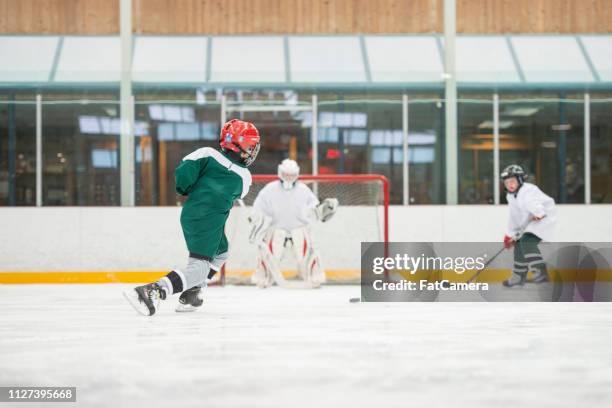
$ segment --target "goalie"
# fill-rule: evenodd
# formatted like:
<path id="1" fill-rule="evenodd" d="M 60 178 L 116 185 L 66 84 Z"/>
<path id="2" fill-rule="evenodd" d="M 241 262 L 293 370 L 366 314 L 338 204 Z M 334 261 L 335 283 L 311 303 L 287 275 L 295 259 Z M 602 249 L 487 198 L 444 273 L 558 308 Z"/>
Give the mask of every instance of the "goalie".
<path id="1" fill-rule="evenodd" d="M 256 269 L 251 281 L 261 288 L 271 286 L 274 282 L 283 287 L 318 287 L 325 282 L 325 273 L 311 235 L 310 227 L 312 223 L 317 221 L 326 222 L 333 217 L 338 207 L 338 200 L 334 198 L 326 198 L 321 204 L 309 187 L 299 181 L 299 166 L 294 160 L 286 159 L 278 166 L 278 180 L 268 183 L 258 194 L 253 205 L 253 211 L 248 220 L 251 226 L 249 241 L 258 245 L 258 256 Z M 280 263 L 286 252 L 292 253 L 297 263 L 299 276 L 304 283 L 286 282 L 280 270 Z"/>

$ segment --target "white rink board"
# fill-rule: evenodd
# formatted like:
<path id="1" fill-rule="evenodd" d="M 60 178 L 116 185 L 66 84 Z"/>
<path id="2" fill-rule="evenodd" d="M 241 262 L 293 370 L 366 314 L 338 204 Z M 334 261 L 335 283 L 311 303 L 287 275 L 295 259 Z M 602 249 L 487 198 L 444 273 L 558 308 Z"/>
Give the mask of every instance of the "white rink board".
<path id="1" fill-rule="evenodd" d="M 350 297 L 360 295 L 358 286 L 331 286 L 316 290 L 257 289 L 253 287 L 216 287 L 207 289 L 205 309 L 191 314 L 175 314 L 176 296 L 153 319 L 137 315 L 119 295 L 126 285 L 0 285 L 0 385 L 77 386 L 77 403 L 47 406 L 84 407 L 296 407 L 468 407 L 472 408 L 509 407 L 609 407 L 612 403 L 612 346 L 612 304 L 608 303 L 505 303 L 419 303 L 373 304 L 348 303 Z M 34 405 L 22 403 L 2 406 L 25 407 Z"/>
<path id="2" fill-rule="evenodd" d="M 180 207 L 46 207 L 40 208 L 6 207 L 0 209 L 0 271 L 162 271 L 184 266 L 187 254 L 179 223 Z M 506 225 L 507 210 L 506 206 L 394 206 L 390 207 L 390 241 L 501 241 Z M 347 249 L 347 243 L 352 240 L 356 228 L 372 228 L 375 224 L 370 208 L 365 215 L 362 208 L 342 207 L 335 220 L 317 227 L 317 244 L 323 253 L 323 262 L 327 268 L 351 268 L 359 255 L 358 249 Z M 612 228 L 612 205 L 559 205 L 558 213 L 557 241 L 610 242 Z M 231 264 L 239 268 L 255 263 L 255 248 L 246 244 L 246 236 L 241 236 L 231 250 Z M 228 236 L 232 237 L 232 226 L 245 210 L 235 207 L 228 226 Z"/>

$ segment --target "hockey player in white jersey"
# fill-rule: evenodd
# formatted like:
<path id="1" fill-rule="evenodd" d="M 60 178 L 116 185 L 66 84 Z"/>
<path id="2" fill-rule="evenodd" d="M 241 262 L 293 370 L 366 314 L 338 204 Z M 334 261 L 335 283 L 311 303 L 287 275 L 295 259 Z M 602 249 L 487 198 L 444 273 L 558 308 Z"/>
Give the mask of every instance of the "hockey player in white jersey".
<path id="1" fill-rule="evenodd" d="M 546 265 L 537 244 L 543 240 L 548 241 L 552 239 L 554 226 L 556 221 L 556 211 L 554 199 L 542 192 L 536 185 L 525 182 L 526 175 L 521 166 L 514 164 L 506 167 L 501 174 L 507 194 L 507 199 L 509 207 L 509 216 L 508 229 L 504 239 L 504 246 L 508 249 L 514 246 L 514 262 L 512 276 L 502 283 L 507 287 L 522 285 L 526 282 L 528 271 L 533 273 L 533 282 L 537 283 L 549 281 Z"/>
<path id="2" fill-rule="evenodd" d="M 276 282 L 279 286 L 308 287 L 318 287 L 325 282 L 325 273 L 311 234 L 311 224 L 318 221 L 326 222 L 334 215 L 338 207 L 338 200 L 334 198 L 326 198 L 321 204 L 310 188 L 298 180 L 300 168 L 294 160 L 286 159 L 278 166 L 278 180 L 269 183 L 260 191 L 253 204 L 253 211 L 249 218 L 251 229 L 249 241 L 258 245 L 258 256 L 256 269 L 251 281 L 262 289 Z M 292 253 L 297 263 L 299 275 L 304 282 L 303 286 L 291 285 L 283 279 L 280 269 L 280 263 L 283 257 Z"/>

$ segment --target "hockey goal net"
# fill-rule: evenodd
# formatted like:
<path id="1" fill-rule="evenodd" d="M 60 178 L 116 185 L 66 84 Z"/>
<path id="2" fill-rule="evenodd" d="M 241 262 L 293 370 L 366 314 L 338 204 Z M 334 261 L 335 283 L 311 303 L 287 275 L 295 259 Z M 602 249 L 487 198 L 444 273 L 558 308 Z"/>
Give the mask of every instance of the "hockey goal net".
<path id="1" fill-rule="evenodd" d="M 388 242 L 388 222 L 389 188 L 388 180 L 383 175 L 367 174 L 345 174 L 341 175 L 301 175 L 299 180 L 311 188 L 320 201 L 326 198 L 338 198 L 340 206 L 334 217 L 326 223 L 317 222 L 312 225 L 312 233 L 314 244 L 318 251 L 329 283 L 358 283 L 360 278 L 360 266 L 361 242 Z M 252 209 L 252 205 L 259 192 L 265 185 L 278 179 L 277 175 L 254 175 L 251 189 L 244 200 L 245 206 L 235 206 L 226 225 L 226 233 L 230 246 L 230 257 L 224 269 L 219 275 L 219 284 L 248 284 L 256 265 L 257 253 L 256 247 L 248 242 L 250 227 L 246 219 Z M 281 264 L 282 273 L 290 280 L 296 273 L 295 262 L 290 255 L 290 250 Z"/>

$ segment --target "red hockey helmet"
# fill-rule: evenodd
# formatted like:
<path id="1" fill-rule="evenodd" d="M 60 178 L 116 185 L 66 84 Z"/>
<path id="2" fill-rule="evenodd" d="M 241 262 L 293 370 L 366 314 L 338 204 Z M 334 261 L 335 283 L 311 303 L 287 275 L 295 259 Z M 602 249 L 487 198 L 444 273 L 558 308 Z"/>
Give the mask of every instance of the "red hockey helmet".
<path id="1" fill-rule="evenodd" d="M 253 163 L 257 156 L 260 148 L 260 138 L 258 130 L 252 123 L 243 121 L 236 119 L 232 119 L 224 124 L 221 130 L 220 137 L 220 147 L 224 150 L 231 151 L 238 154 L 245 165 L 248 166 Z"/>

